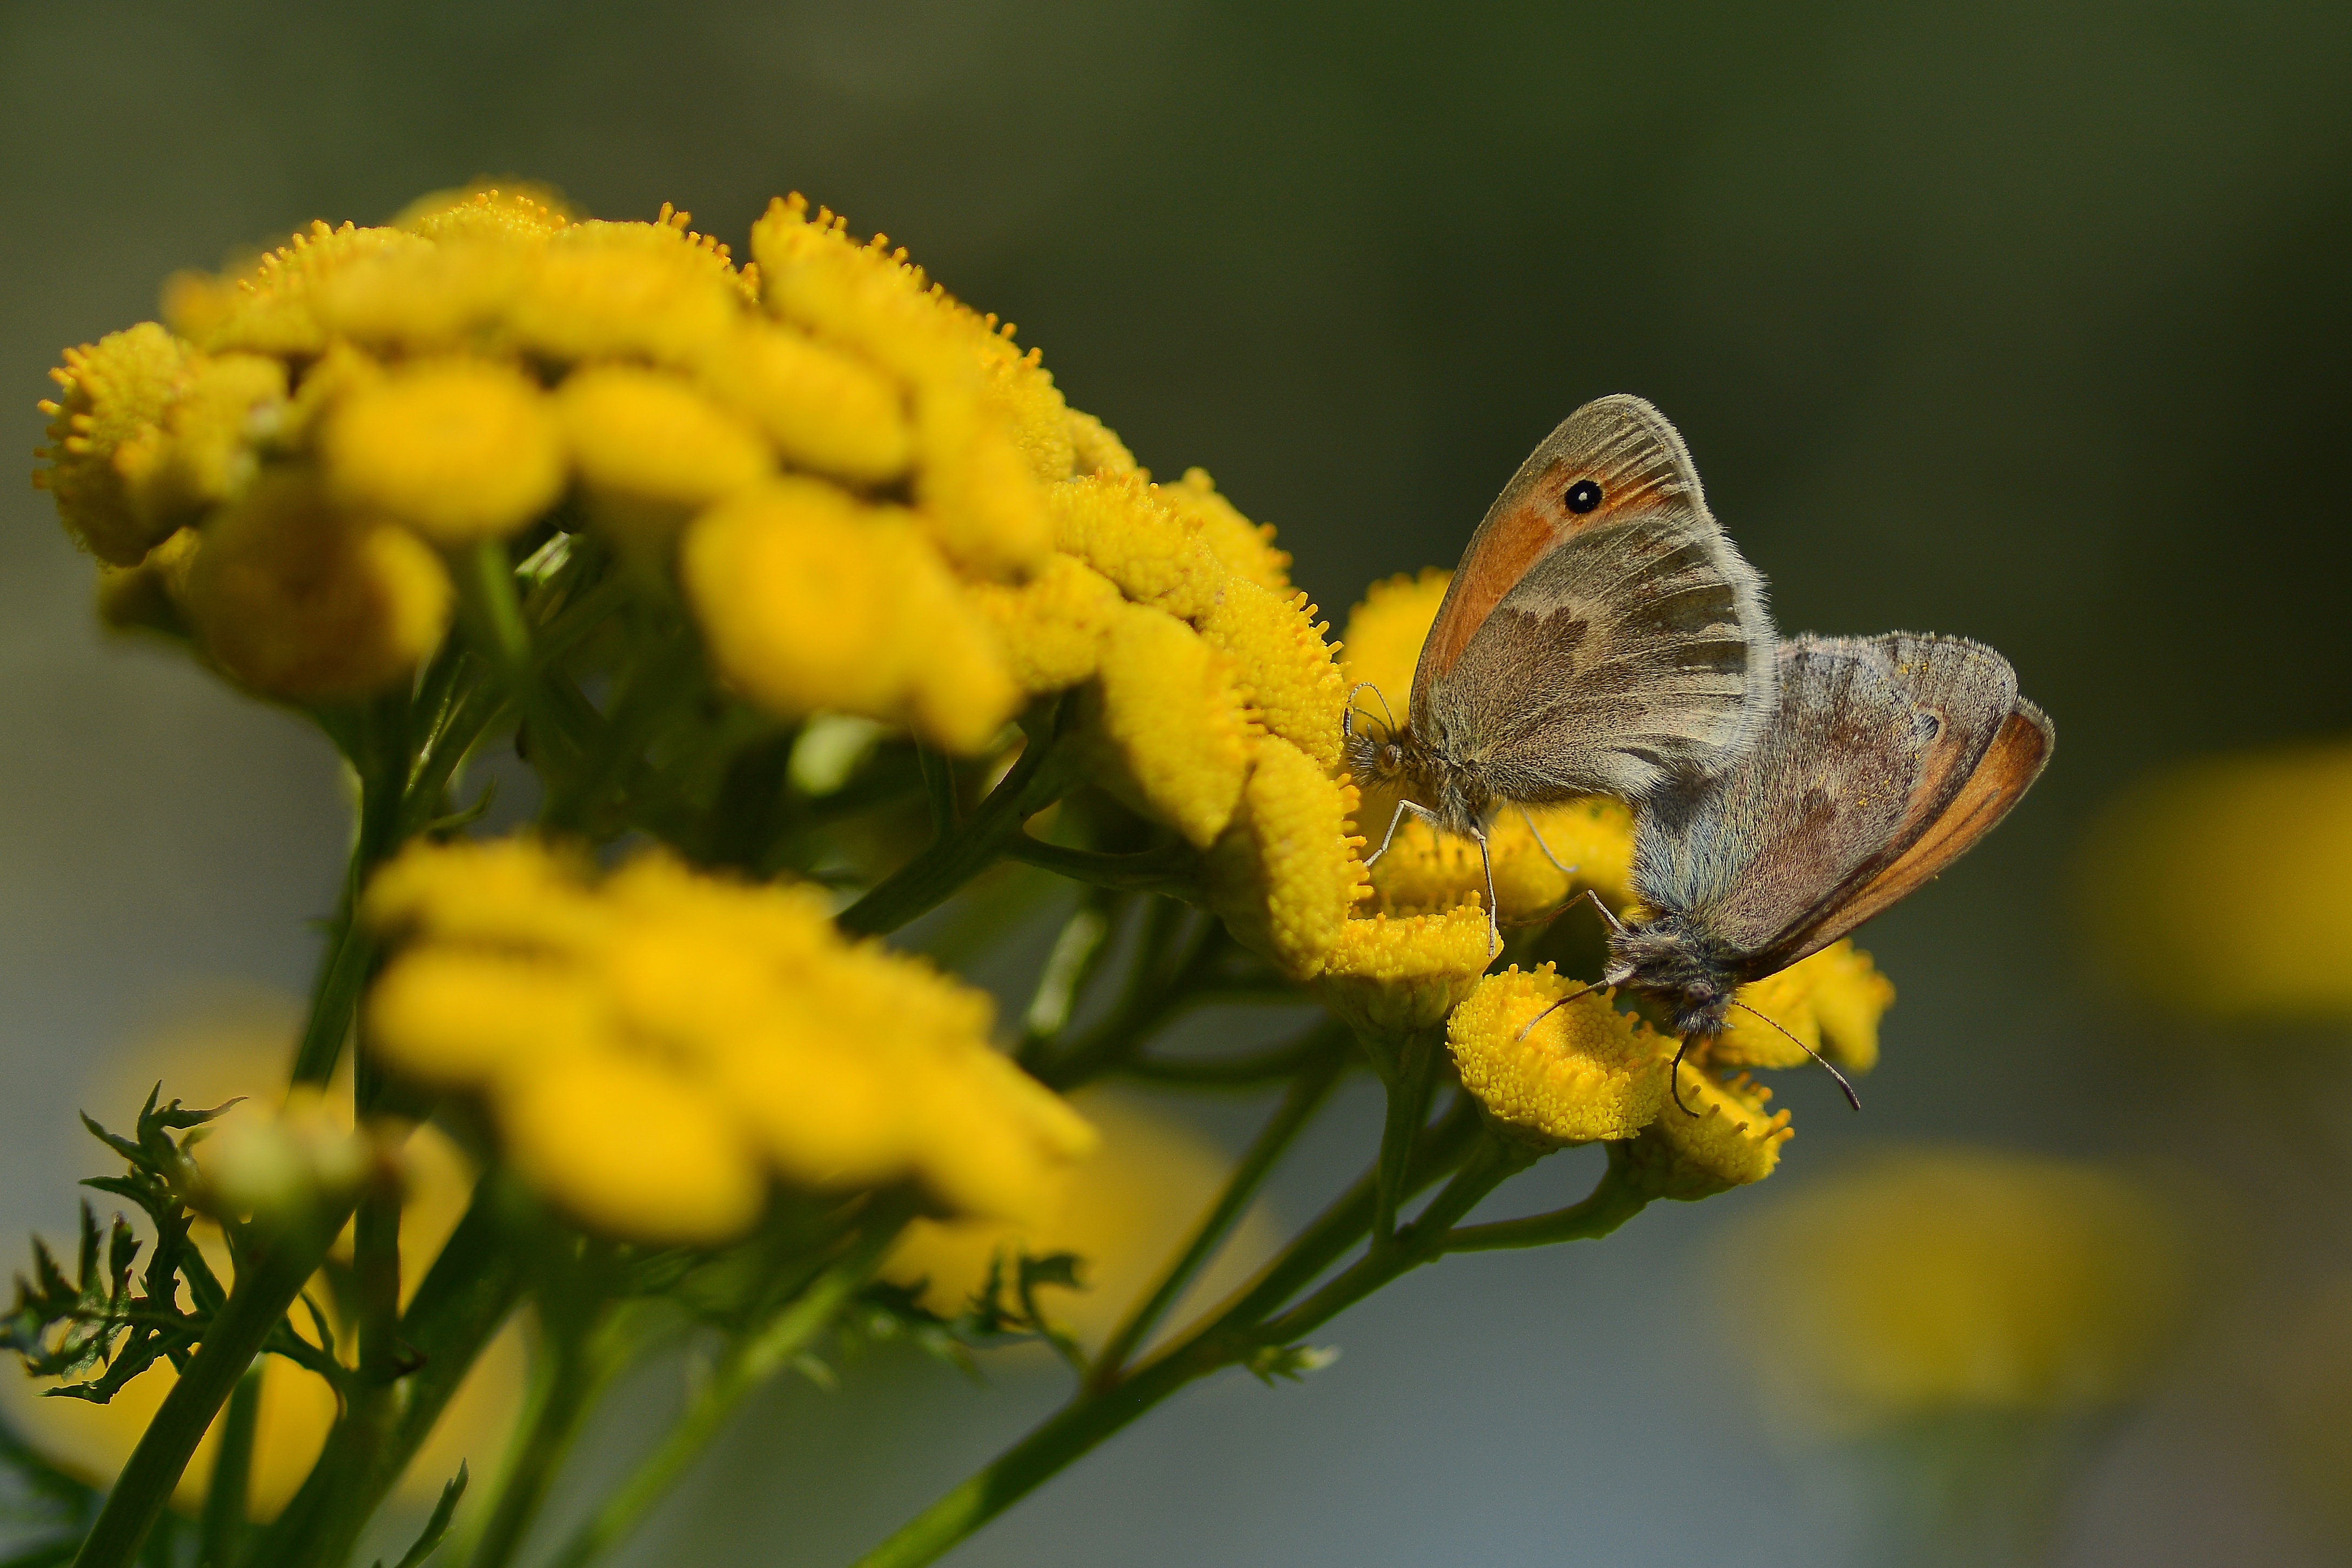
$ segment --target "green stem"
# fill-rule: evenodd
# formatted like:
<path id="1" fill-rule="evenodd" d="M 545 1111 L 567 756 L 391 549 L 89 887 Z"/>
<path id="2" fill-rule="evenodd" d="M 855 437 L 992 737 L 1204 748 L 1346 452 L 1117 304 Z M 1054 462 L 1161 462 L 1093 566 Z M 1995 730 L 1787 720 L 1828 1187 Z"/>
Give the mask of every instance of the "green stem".
<path id="1" fill-rule="evenodd" d="M 346 1199 L 314 1228 L 276 1237 L 235 1287 L 136 1446 L 74 1561 L 75 1568 L 127 1568 L 165 1506 L 197 1445 L 261 1347 L 317 1268 L 352 1204 Z"/>
<path id="2" fill-rule="evenodd" d="M 498 1499 L 470 1560 L 470 1568 L 504 1568 L 520 1546 L 585 1415 L 604 1383 L 584 1332 L 550 1329 L 551 1343 L 539 1374 L 519 1441 L 501 1479 Z"/>
<path id="3" fill-rule="evenodd" d="M 247 1521 L 253 1449 L 257 1424 L 263 1367 L 258 1361 L 246 1371 L 229 1399 L 201 1521 L 199 1557 L 200 1568 L 234 1568 Z"/>
<path id="4" fill-rule="evenodd" d="M 1320 1060 L 1299 1076 L 1234 1170 L 1220 1197 L 1150 1294 L 1133 1310 L 1098 1352 L 1088 1383 L 1097 1392 L 1117 1383 L 1128 1361 L 1228 1238 L 1277 1162 L 1329 1095 L 1345 1063 L 1343 1036 L 1334 1040 L 1332 1030 L 1322 1031 Z"/>
<path id="5" fill-rule="evenodd" d="M 1539 1247 L 1574 1240 L 1595 1239 L 1609 1235 L 1642 1211 L 1651 1200 L 1629 1180 L 1627 1163 L 1614 1143 L 1609 1149 L 1609 1167 L 1591 1194 L 1580 1203 L 1537 1215 L 1454 1229 L 1444 1238 L 1444 1250 L 1448 1253 Z"/>
<path id="6" fill-rule="evenodd" d="M 1201 858 L 1190 846 L 1182 843 L 1135 853 L 1108 854 L 1057 846 L 1020 833 L 1009 841 L 1004 851 L 1010 858 L 1082 883 L 1116 891 L 1156 893 L 1190 900 L 1200 900 Z"/>
<path id="7" fill-rule="evenodd" d="M 551 1561 L 548 1568 L 581 1568 L 627 1537 L 722 1429 L 745 1398 L 790 1363 L 831 1322 L 852 1296 L 865 1285 L 911 1215 L 911 1206 L 893 1204 L 875 1215 L 850 1252 L 823 1274 L 761 1331 L 736 1342 L 700 1389 L 690 1406 L 656 1447 L 580 1528 Z"/>
<path id="8" fill-rule="evenodd" d="M 1001 858 L 1027 818 L 1053 802 L 1068 784 L 1065 768 L 1055 765 L 1057 743 L 1052 735 L 1033 732 L 1028 745 L 1013 768 L 953 835 L 934 843 L 841 913 L 836 923 L 854 935 L 879 935 L 893 931 L 940 904 Z"/>
<path id="9" fill-rule="evenodd" d="M 930 746 L 918 742 L 916 749 L 919 770 L 925 788 L 934 838 L 941 841 L 952 835 L 958 824 L 960 814 L 956 783 L 949 758 Z"/>
<path id="10" fill-rule="evenodd" d="M 1372 1052 L 1377 1062 L 1386 1048 L 1392 1048 L 1395 1069 L 1388 1084 L 1382 1140 L 1378 1158 L 1372 1236 L 1375 1247 L 1387 1244 L 1394 1236 L 1397 1209 L 1411 1152 L 1426 1119 L 1441 1030 L 1422 1029 L 1392 1041 L 1382 1041 Z"/>

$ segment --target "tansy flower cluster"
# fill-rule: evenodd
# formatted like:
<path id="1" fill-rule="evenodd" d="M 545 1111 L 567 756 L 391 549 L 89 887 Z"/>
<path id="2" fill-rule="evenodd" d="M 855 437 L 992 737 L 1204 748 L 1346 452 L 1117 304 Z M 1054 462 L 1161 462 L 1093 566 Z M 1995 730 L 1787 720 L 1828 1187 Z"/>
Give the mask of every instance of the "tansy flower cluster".
<path id="1" fill-rule="evenodd" d="M 841 939 L 814 894 L 793 887 L 740 885 L 693 872 L 661 852 L 646 853 L 599 880 L 562 854 L 529 838 L 412 847 L 377 874 L 364 896 L 363 919 L 399 946 L 369 997 L 365 1025 L 386 1064 L 420 1083 L 480 1096 L 512 1165 L 551 1201 L 592 1226 L 635 1240 L 713 1243 L 741 1233 L 760 1216 L 772 1181 L 820 1191 L 917 1180 L 947 1212 L 1024 1221 L 1049 1208 L 1065 1171 L 1095 1145 L 1089 1125 L 989 1046 L 990 1000 L 912 960 Z"/>

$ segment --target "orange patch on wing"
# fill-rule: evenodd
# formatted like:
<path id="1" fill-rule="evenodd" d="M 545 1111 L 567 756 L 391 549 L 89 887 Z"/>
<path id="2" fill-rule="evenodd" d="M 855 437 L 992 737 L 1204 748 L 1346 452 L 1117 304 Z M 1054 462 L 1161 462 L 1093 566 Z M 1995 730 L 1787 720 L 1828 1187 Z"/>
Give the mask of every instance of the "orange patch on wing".
<path id="1" fill-rule="evenodd" d="M 1554 546 L 1559 536 L 1538 502 L 1531 499 L 1484 526 L 1460 564 L 1421 653 L 1413 685 L 1417 693 L 1446 675 L 1497 604 L 1519 583 L 1530 567 Z"/>

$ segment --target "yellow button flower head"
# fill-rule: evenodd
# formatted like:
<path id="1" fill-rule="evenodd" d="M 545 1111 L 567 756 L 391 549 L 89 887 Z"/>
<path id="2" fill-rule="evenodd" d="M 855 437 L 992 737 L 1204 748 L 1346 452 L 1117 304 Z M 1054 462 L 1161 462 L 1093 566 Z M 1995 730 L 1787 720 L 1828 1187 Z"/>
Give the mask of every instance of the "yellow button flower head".
<path id="1" fill-rule="evenodd" d="M 402 943 L 368 999 L 368 1026 L 388 1066 L 419 1079 L 480 1095 L 519 1174 L 586 1225 L 652 1243 L 713 1243 L 739 1234 L 756 1219 L 772 1181 L 836 1188 L 917 1179 L 952 1211 L 1027 1221 L 1054 1199 L 1069 1168 L 1094 1147 L 1089 1126 L 988 1046 L 989 1000 L 908 958 L 844 942 L 808 890 L 741 885 L 698 874 L 656 851 L 593 885 L 581 864 L 520 839 L 498 845 L 414 845 L 380 874 L 362 902 L 367 923 Z"/>
<path id="2" fill-rule="evenodd" d="M 1041 693 L 1063 690 L 1091 679 L 1097 670 L 1102 639 L 1122 615 L 1127 605 L 1114 584 L 1074 556 L 1056 552 L 1032 582 L 1018 587 L 984 584 L 972 586 L 970 596 L 993 626 L 1013 678 L 1025 692 Z"/>
<path id="3" fill-rule="evenodd" d="M 436 647 L 448 625 L 453 590 L 438 557 L 402 530 L 353 516 L 333 506 L 306 476 L 281 471 L 266 475 L 209 525 L 189 573 L 185 609 L 205 651 L 229 674 L 259 692 L 299 701 L 333 700 L 363 696 L 405 678 Z"/>
<path id="4" fill-rule="evenodd" d="M 651 224 L 592 221 L 571 225 L 551 235 L 533 254 L 533 267 L 509 311 L 508 329 L 520 347 L 557 362 L 607 357 L 646 359 L 660 364 L 692 367 L 740 325 L 746 302 L 742 280 L 728 258 L 727 247 L 685 230 L 686 215 L 665 210 L 661 220 Z"/>
<path id="5" fill-rule="evenodd" d="M 2186 1282 L 2179 1238 L 2156 1201 L 2116 1174 L 2095 1167 L 1987 1150 L 1934 1149 L 1888 1155 L 1792 1194 L 1736 1234 L 1725 1260 L 1723 1300 L 1728 1322 L 1783 1421 L 1817 1436 L 1850 1436 L 1957 1411 L 2071 1416 L 2110 1408 L 2146 1387 L 2179 1320 Z"/>
<path id="6" fill-rule="evenodd" d="M 2168 771 L 2134 788 L 2104 815 L 2082 864 L 2081 895 L 2095 953 L 2115 983 L 2137 996 L 2221 1019 L 2247 1022 L 2340 1020 L 2352 1015 L 2352 742 L 2340 742 L 2202 760 Z"/>
<path id="7" fill-rule="evenodd" d="M 1485 911 L 1474 902 L 1446 913 L 1398 918 L 1381 915 L 1344 921 L 1315 986 L 1326 1005 L 1361 1031 L 1382 1036 L 1399 1036 L 1440 1024 L 1470 992 L 1492 961 Z"/>
<path id="8" fill-rule="evenodd" d="M 503 185 L 471 185 L 457 190 L 431 193 L 415 200 L 393 220 L 393 226 L 438 240 L 532 241 L 568 226 L 572 217 L 563 199 L 551 187 L 526 183 Z"/>
<path id="9" fill-rule="evenodd" d="M 389 227 L 360 227 L 348 222 L 335 228 L 316 221 L 241 274 L 214 278 L 183 273 L 166 286 L 165 320 L 176 332 L 209 353 L 241 351 L 280 357 L 309 358 L 327 348 L 331 333 L 319 309 L 320 287 L 343 268 L 383 250 L 418 251 L 428 242 Z"/>
<path id="10" fill-rule="evenodd" d="M 288 384 L 286 368 L 277 360 L 245 353 L 193 357 L 163 420 L 162 440 L 145 471 L 138 477 L 134 498 L 140 512 L 157 529 L 195 522 L 209 509 L 240 492 L 257 471 L 257 441 L 275 429 L 285 411 Z"/>
<path id="11" fill-rule="evenodd" d="M 189 348 L 155 322 L 145 322 L 67 352 L 63 365 L 49 372 L 61 394 L 39 405 L 49 417 L 47 446 L 37 454 L 49 465 L 34 480 L 53 494 L 62 519 L 74 538 L 101 561 L 118 566 L 131 566 L 173 530 L 143 516 L 131 500 L 131 484 L 153 460 L 162 422 L 192 358 Z"/>
<path id="12" fill-rule="evenodd" d="M 1350 909 L 1362 896 L 1361 841 L 1349 834 L 1347 822 L 1355 804 L 1353 788 L 1332 780 L 1313 760 L 1277 736 L 1261 739 L 1232 825 L 1213 847 L 1206 865 L 1209 900 L 1236 939 L 1298 981 L 1319 974 L 1348 926 Z"/>
<path id="13" fill-rule="evenodd" d="M 1597 992 L 1546 1014 L 1544 1010 L 1582 986 L 1559 977 L 1547 964 L 1530 973 L 1513 968 L 1483 979 L 1454 1013 L 1447 1027 L 1450 1049 L 1465 1087 L 1496 1121 L 1531 1139 L 1556 1144 L 1627 1139 L 1662 1117 L 1672 1045 L 1637 1019 L 1620 1014 Z"/>
<path id="14" fill-rule="evenodd" d="M 1229 574 L 1286 599 L 1290 594 L 1290 554 L 1275 547 L 1273 524 L 1253 523 L 1218 492 L 1208 471 L 1198 467 L 1188 468 L 1178 481 L 1160 489 L 1160 499 L 1196 528 L 1196 537 Z"/>
<path id="15" fill-rule="evenodd" d="M 1123 792 L 1199 848 L 1213 843 L 1234 815 L 1248 771 L 1251 738 L 1229 662 L 1176 618 L 1143 605 L 1128 605 L 1102 637 L 1097 726 Z"/>
<path id="16" fill-rule="evenodd" d="M 357 389 L 329 415 L 320 439 L 322 465 L 330 490 L 346 505 L 395 518 L 437 543 L 453 546 L 513 532 L 554 504 L 566 480 L 564 445 L 553 412 L 536 384 L 511 366 L 481 359 L 425 361 L 397 368 Z"/>
<path id="17" fill-rule="evenodd" d="M 600 521 L 627 540 L 667 546 L 690 512 L 758 483 L 774 470 L 767 446 L 748 425 L 699 393 L 692 384 L 670 372 L 608 363 L 577 371 L 563 383 L 554 399 L 564 440 Z"/>
<path id="18" fill-rule="evenodd" d="M 1143 474 L 1129 449 L 1097 417 L 1074 409 L 1069 413 L 1069 427 L 1073 447 L 1073 476 L 1085 477 L 1099 474 Z"/>
<path id="19" fill-rule="evenodd" d="M 1313 620 L 1316 611 L 1303 592 L 1283 598 L 1250 581 L 1237 578 L 1225 583 L 1220 598 L 1199 623 L 1203 639 L 1232 658 L 1246 702 L 1267 730 L 1302 750 L 1328 773 L 1339 771 L 1346 686 L 1324 637 L 1329 625 Z"/>
<path id="20" fill-rule="evenodd" d="M 1034 348 L 1024 353 L 1011 343 L 1012 325 L 999 325 L 992 315 L 980 321 L 986 333 L 981 340 L 983 403 L 1001 417 L 1036 479 L 1052 482 L 1070 477 L 1076 455 L 1069 408 L 1049 373 L 1043 368 L 1041 352 Z"/>
<path id="21" fill-rule="evenodd" d="M 681 544 L 680 576 L 718 671 L 753 701 L 786 717 L 829 710 L 910 724 L 933 744 L 967 754 L 983 749 L 1016 710 L 1021 698 L 985 620 L 961 591 L 919 528 L 904 511 L 866 504 L 820 481 L 791 477 L 739 495 L 695 521 Z"/>
<path id="22" fill-rule="evenodd" d="M 1765 1179 L 1776 1168 L 1781 1146 L 1793 1133 L 1788 1110 L 1767 1115 L 1764 1109 L 1772 1092 L 1745 1074 L 1722 1079 L 1695 1061 L 1685 1060 L 1677 1071 L 1678 1105 L 1672 1096 L 1631 1148 L 1644 1185 L 1656 1195 L 1690 1202 Z"/>
<path id="23" fill-rule="evenodd" d="M 942 551 L 961 567 L 977 576 L 999 579 L 1016 577 L 1042 563 L 1052 542 L 1044 500 L 1029 464 L 1003 417 L 989 405 L 974 385 L 940 384 L 919 388 L 915 403 L 916 491 L 922 514 Z"/>
<path id="24" fill-rule="evenodd" d="M 1055 547 L 1080 558 L 1114 582 L 1128 598 L 1196 623 L 1216 608 L 1229 574 L 1183 519 L 1140 474 L 1110 472 L 1048 488 Z"/>
<path id="25" fill-rule="evenodd" d="M 859 485 L 882 485 L 901 477 L 912 460 L 913 437 L 904 393 L 886 376 L 848 354 L 822 346 L 799 330 L 752 320 L 716 343 L 697 369 L 712 395 L 754 424 L 790 464 Z"/>
<path id="26" fill-rule="evenodd" d="M 532 251 L 513 240 L 451 238 L 387 246 L 349 261 L 320 279 L 315 290 L 315 313 L 328 333 L 384 353 L 433 353 L 498 348 L 504 321 L 534 269 Z"/>
<path id="27" fill-rule="evenodd" d="M 1710 1045 L 1710 1059 L 1720 1063 L 1769 1068 L 1797 1068 L 1808 1060 L 1798 1041 L 1853 1071 L 1865 1072 L 1876 1064 L 1880 1017 L 1895 998 L 1894 986 L 1849 940 L 1842 940 L 1802 962 L 1740 990 L 1739 1000 L 1780 1026 L 1779 1030 L 1747 1011 L 1733 1010 L 1731 1026 Z"/>

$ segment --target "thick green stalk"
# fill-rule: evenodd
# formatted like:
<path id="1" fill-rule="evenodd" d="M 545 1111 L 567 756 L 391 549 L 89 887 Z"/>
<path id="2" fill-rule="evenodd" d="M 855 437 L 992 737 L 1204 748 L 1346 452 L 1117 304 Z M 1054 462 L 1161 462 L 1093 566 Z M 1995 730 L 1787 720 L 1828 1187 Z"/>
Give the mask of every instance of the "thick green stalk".
<path id="1" fill-rule="evenodd" d="M 230 1568 L 236 1562 L 247 1520 L 251 1468 L 261 1388 L 262 1366 L 257 1362 L 241 1376 L 228 1404 L 201 1521 L 199 1568 Z"/>
<path id="2" fill-rule="evenodd" d="M 1389 1079 L 1381 1144 L 1378 1157 L 1372 1235 L 1375 1247 L 1384 1245 L 1394 1236 L 1397 1209 L 1412 1152 L 1425 1122 L 1435 1073 L 1441 1032 L 1423 1028 L 1391 1041 L 1367 1042 L 1377 1062 L 1384 1055 L 1395 1065 Z"/>
<path id="3" fill-rule="evenodd" d="M 517 1445 L 500 1481 L 498 1498 L 470 1560 L 471 1568 L 504 1568 L 520 1547 L 585 1416 L 606 1380 L 590 1346 L 591 1333 L 551 1330 L 547 1359 L 534 1385 Z"/>
<path id="4" fill-rule="evenodd" d="M 1652 1199 L 1629 1178 L 1627 1162 L 1616 1145 L 1610 1146 L 1608 1168 L 1590 1195 L 1579 1203 L 1549 1213 L 1453 1230 L 1443 1241 L 1445 1253 L 1541 1247 L 1572 1240 L 1595 1239 L 1609 1235 L 1643 1210 Z"/>
<path id="5" fill-rule="evenodd" d="M 656 1447 L 580 1528 L 551 1562 L 548 1568 L 582 1568 L 629 1535 L 723 1428 L 746 1397 L 784 1367 L 832 1322 L 846 1301 L 866 1284 L 911 1215 L 911 1205 L 894 1204 L 873 1216 L 852 1248 L 760 1331 L 735 1344 L 706 1380 L 690 1406 Z"/>
<path id="6" fill-rule="evenodd" d="M 1119 1378 L 1129 1360 L 1230 1236 L 1280 1158 L 1328 1097 L 1344 1067 L 1344 1032 L 1336 1040 L 1327 1029 L 1322 1058 L 1297 1079 L 1235 1168 L 1220 1197 L 1154 1289 L 1118 1328 L 1096 1357 L 1088 1385 L 1107 1389 Z"/>
<path id="7" fill-rule="evenodd" d="M 274 1327 L 279 1322 L 320 1263 L 352 1205 L 348 1199 L 301 1233 L 278 1236 L 239 1279 L 137 1445 L 74 1561 L 75 1568 L 127 1568 L 166 1504 L 196 1447 Z"/>

